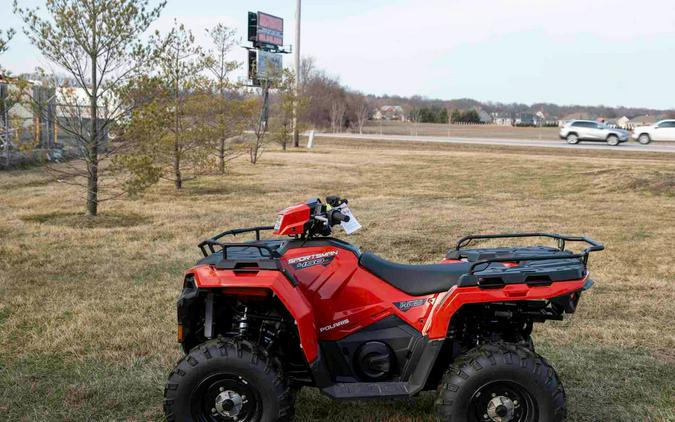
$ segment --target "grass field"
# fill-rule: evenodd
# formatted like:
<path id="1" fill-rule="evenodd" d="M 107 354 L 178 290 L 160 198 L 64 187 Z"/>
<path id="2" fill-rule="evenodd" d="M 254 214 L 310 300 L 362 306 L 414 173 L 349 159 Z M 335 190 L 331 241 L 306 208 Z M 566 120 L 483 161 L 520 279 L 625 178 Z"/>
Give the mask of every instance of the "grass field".
<path id="1" fill-rule="evenodd" d="M 38 169 L 0 173 L 0 415 L 0 419 L 42 421 L 162 420 L 163 381 L 181 353 L 175 341 L 175 300 L 182 282 L 181 272 L 199 257 L 197 242 L 223 228 L 272 223 L 277 209 L 312 196 L 338 193 L 347 197 L 364 228 L 349 240 L 390 259 L 413 262 L 428 262 L 440 259 L 457 238 L 469 233 L 536 230 L 588 235 L 607 244 L 607 250 L 591 257 L 590 268 L 597 285 L 583 297 L 577 313 L 563 322 L 548 322 L 537 327 L 534 337 L 538 350 L 557 368 L 568 393 L 569 421 L 675 421 L 675 265 L 675 159 L 657 155 L 623 155 L 619 152 L 519 150 L 450 145 L 358 142 L 321 139 L 314 151 L 268 151 L 256 166 L 237 160 L 226 177 L 206 177 L 190 182 L 177 194 L 168 183 L 155 187 L 142 198 L 105 203 L 96 221 L 83 217 L 81 191 L 52 181 Z M 331 402 L 311 388 L 299 395 L 298 420 L 431 421 L 434 394 L 424 393 L 416 399 L 396 402 Z"/>
<path id="2" fill-rule="evenodd" d="M 559 128 L 555 127 L 545 127 L 541 128 L 533 127 L 523 127 L 488 125 L 472 125 L 421 123 L 416 124 L 409 122 L 387 121 L 368 121 L 366 126 L 363 129 L 363 133 L 369 134 L 432 136 L 495 138 L 539 140 L 558 140 Z"/>

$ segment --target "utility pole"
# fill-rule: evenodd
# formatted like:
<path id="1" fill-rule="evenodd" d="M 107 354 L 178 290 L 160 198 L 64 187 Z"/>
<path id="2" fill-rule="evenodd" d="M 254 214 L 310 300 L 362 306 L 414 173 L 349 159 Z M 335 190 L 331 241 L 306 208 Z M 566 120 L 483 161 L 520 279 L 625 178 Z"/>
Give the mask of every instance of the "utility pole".
<path id="1" fill-rule="evenodd" d="M 292 126 L 293 124 L 293 141 L 294 147 L 299 147 L 298 109 L 300 74 L 300 38 L 301 4 L 301 0 L 296 0 L 296 5 L 295 22 L 296 26 L 295 33 L 295 49 L 294 53 L 295 65 L 295 79 L 294 92 L 293 115 Z"/>

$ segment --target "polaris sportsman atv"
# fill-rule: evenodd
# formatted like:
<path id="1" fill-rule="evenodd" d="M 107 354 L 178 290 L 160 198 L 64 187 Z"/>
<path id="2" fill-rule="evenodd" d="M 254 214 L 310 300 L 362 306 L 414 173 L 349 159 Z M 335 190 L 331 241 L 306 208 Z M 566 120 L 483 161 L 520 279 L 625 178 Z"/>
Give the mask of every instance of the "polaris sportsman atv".
<path id="1" fill-rule="evenodd" d="M 588 238 L 541 233 L 526 233 L 466 236 L 437 264 L 415 265 L 393 263 L 329 235 L 333 226 L 342 225 L 348 232 L 359 227 L 345 201 L 334 195 L 323 203 L 317 198 L 280 211 L 276 225 L 228 230 L 198 245 L 205 257 L 185 273 L 183 289 L 177 304 L 179 342 L 186 353 L 169 376 L 165 391 L 165 413 L 168 421 L 262 421 L 291 420 L 297 391 L 304 386 L 312 386 L 334 399 L 396 398 L 413 396 L 424 390 L 437 390 L 436 413 L 440 421 L 562 421 L 566 413 L 565 391 L 554 369 L 535 352 L 531 336 L 533 323 L 563 319 L 564 314 L 574 312 L 583 291 L 592 286 L 587 267 L 590 252 L 604 250 L 603 245 Z M 481 249 L 466 248 L 474 240 L 527 237 L 553 238 L 558 247 L 537 246 Z M 253 234 L 256 240 L 226 244 L 223 237 Z M 589 246 L 578 254 L 566 249 L 568 242 L 583 242 Z M 273 231 L 277 238 L 261 239 L 263 231 Z"/>

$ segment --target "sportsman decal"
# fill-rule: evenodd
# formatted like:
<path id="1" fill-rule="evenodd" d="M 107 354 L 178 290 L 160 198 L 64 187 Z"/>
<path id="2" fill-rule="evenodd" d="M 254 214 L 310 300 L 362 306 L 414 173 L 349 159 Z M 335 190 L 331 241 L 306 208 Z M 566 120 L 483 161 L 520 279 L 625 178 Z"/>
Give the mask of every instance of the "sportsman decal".
<path id="1" fill-rule="evenodd" d="M 339 252 L 335 250 L 331 250 L 331 251 L 291 258 L 288 260 L 288 264 L 291 265 L 296 269 L 302 269 L 314 266 L 319 265 L 327 266 L 334 258 Z"/>
<path id="2" fill-rule="evenodd" d="M 412 308 L 424 305 L 426 303 L 426 299 L 416 299 L 412 300 L 398 302 L 393 303 L 397 308 L 403 312 L 405 312 Z"/>

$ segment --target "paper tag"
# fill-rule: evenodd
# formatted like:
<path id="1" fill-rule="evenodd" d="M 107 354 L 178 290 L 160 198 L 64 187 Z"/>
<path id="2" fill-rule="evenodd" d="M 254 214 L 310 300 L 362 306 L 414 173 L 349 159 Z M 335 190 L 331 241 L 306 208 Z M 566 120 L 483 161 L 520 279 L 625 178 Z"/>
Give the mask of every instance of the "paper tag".
<path id="1" fill-rule="evenodd" d="M 340 224 L 343 229 L 345 233 L 349 235 L 357 231 L 362 227 L 349 208 L 344 204 L 339 207 L 342 214 L 349 216 L 349 222 L 341 222 Z"/>

